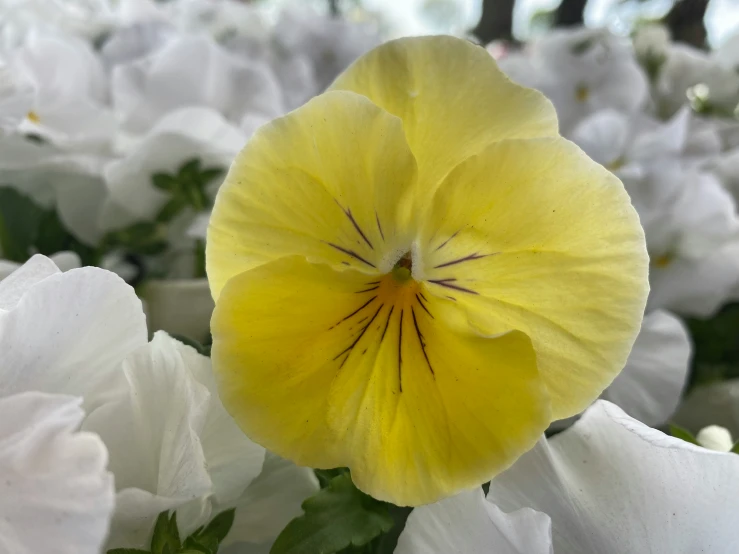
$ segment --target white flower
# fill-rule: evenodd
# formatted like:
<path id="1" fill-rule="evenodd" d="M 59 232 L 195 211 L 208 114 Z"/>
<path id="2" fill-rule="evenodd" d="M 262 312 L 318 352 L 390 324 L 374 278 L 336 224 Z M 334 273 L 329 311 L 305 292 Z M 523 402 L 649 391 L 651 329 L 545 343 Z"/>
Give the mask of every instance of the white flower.
<path id="1" fill-rule="evenodd" d="M 727 429 L 717 425 L 711 425 L 700 430 L 696 436 L 697 442 L 703 447 L 712 450 L 722 452 L 730 452 L 734 446 L 734 442 L 730 433 Z"/>
<path id="2" fill-rule="evenodd" d="M 548 440 L 543 439 L 502 474 L 492 480 L 487 500 L 506 513 L 491 510 L 472 493 L 417 509 L 402 535 L 396 552 L 404 554 L 427 554 L 455 552 L 485 553 L 495 551 L 520 553 L 559 552 L 570 554 L 615 554 L 648 552 L 652 554 L 692 554 L 701 551 L 717 554 L 733 554 L 739 547 L 739 528 L 735 524 L 737 496 L 739 492 L 739 456 L 707 450 L 661 433 L 629 417 L 618 407 L 605 401 L 597 401 L 573 427 Z M 551 520 L 551 544 L 546 543 L 547 515 Z M 467 527 L 460 531 L 451 526 L 463 521 Z M 535 546 L 520 546 L 540 536 Z"/>
<path id="3" fill-rule="evenodd" d="M 582 120 L 571 132 L 570 137 L 577 144 L 592 158 L 614 172 L 623 179 L 637 179 L 643 177 L 647 169 L 661 170 L 664 164 L 678 164 L 682 167 L 697 167 L 720 152 L 721 146 L 718 134 L 711 126 L 695 131 L 695 118 L 687 107 L 677 112 L 670 120 L 663 122 L 656 120 L 645 114 L 625 114 L 610 109 L 598 111 Z"/>
<path id="4" fill-rule="evenodd" d="M 488 498 L 506 511 L 529 507 L 548 514 L 552 520 L 554 550 L 575 554 L 641 552 L 672 554 L 691 554 L 701 549 L 717 554 L 734 552 L 739 546 L 739 530 L 733 522 L 739 485 L 739 457 L 705 450 L 650 428 L 629 417 L 619 408 L 605 401 L 598 401 L 571 429 L 540 443 L 516 462 L 513 467 L 493 480 Z"/>
<path id="5" fill-rule="evenodd" d="M 110 162 L 104 171 L 109 197 L 103 209 L 101 223 L 106 229 L 116 229 L 137 221 L 152 220 L 169 198 L 168 194 L 152 186 L 152 176 L 157 173 L 175 173 L 186 162 L 196 158 L 201 160 L 204 167 L 227 167 L 246 141 L 246 136 L 211 108 L 191 107 L 170 112 L 155 125 L 144 138 L 130 146 L 125 157 Z M 216 189 L 212 187 L 211 194 L 215 195 Z"/>
<path id="6" fill-rule="evenodd" d="M 697 108 L 709 107 L 731 114 L 739 102 L 739 76 L 733 71 L 724 67 L 718 62 L 702 51 L 685 44 L 672 44 L 668 52 L 667 57 L 658 74 L 654 90 L 660 114 L 670 115 L 679 109 L 689 98 Z"/>
<path id="7" fill-rule="evenodd" d="M 0 40 L 7 49 L 22 42 L 31 31 L 40 30 L 44 33 L 58 31 L 88 39 L 94 39 L 107 30 L 113 22 L 113 11 L 109 0 L 0 0 L 0 10 L 4 16 L 0 27 Z"/>
<path id="8" fill-rule="evenodd" d="M 714 53 L 715 60 L 723 67 L 734 72 L 739 72 L 739 32 L 735 32 L 734 34 L 722 41 L 721 45 L 719 47 Z"/>
<path id="9" fill-rule="evenodd" d="M 514 80 L 542 91 L 555 105 L 562 130 L 567 132 L 582 118 L 595 111 L 610 108 L 631 114 L 645 105 L 648 93 L 648 85 L 646 77 L 635 59 L 631 48 L 619 38 L 604 30 L 577 29 L 573 30 L 557 30 L 530 45 L 530 53 L 507 56 L 500 61 L 501 68 Z"/>
<path id="10" fill-rule="evenodd" d="M 670 45 L 670 32 L 663 24 L 642 24 L 634 31 L 633 40 L 634 49 L 636 57 L 647 67 L 657 69 L 664 61 L 667 57 Z"/>
<path id="11" fill-rule="evenodd" d="M 262 469 L 264 449 L 249 441 L 226 413 L 217 396 L 209 359 L 163 333 L 157 333 L 152 342 L 130 354 L 122 363 L 121 370 L 128 387 L 122 398 L 87 418 L 85 428 L 97 432 L 103 439 L 110 453 L 110 467 L 116 477 L 117 496 L 109 547 L 145 547 L 157 516 L 161 511 L 177 509 L 179 526 L 184 536 L 213 517 L 211 497 L 221 505 L 230 507 Z"/>
<path id="12" fill-rule="evenodd" d="M 98 554 L 105 539 L 114 505 L 113 476 L 106 471 L 107 453 L 102 441 L 91 433 L 77 432 L 84 415 L 79 398 L 30 392 L 7 396 L 0 396 L 0 520 L 0 552 L 7 554 L 32 554 L 47 553 L 70 554 Z"/>
<path id="13" fill-rule="evenodd" d="M 307 7 L 298 7 L 297 4 L 283 11 L 274 30 L 274 38 L 278 49 L 285 51 L 288 55 L 305 56 L 311 61 L 317 89 L 314 93 L 320 93 L 347 67 L 358 57 L 380 43 L 379 36 L 371 26 L 351 22 L 338 18 L 322 17 Z"/>
<path id="14" fill-rule="evenodd" d="M 645 315 L 642 327 L 623 370 L 606 390 L 601 397 L 616 404 L 632 417 L 650 426 L 656 426 L 665 423 L 678 407 L 687 378 L 691 353 L 691 345 L 687 330 L 680 320 L 667 312 L 657 311 Z"/>
<path id="15" fill-rule="evenodd" d="M 481 487 L 426 506 L 415 508 L 409 517 L 395 549 L 395 554 L 447 554 L 452 553 L 483 554 L 551 554 L 551 522 L 548 516 L 527 507 L 507 514 L 485 499 Z"/>
<path id="16" fill-rule="evenodd" d="M 16 129 L 32 108 L 33 102 L 33 88 L 31 82 L 21 73 L 11 68 L 0 58 L 0 131 L 8 131 Z"/>
<path id="17" fill-rule="evenodd" d="M 651 290 L 647 310 L 666 309 L 684 315 L 708 316 L 715 312 L 731 295 L 739 280 L 739 217 L 732 197 L 721 185 L 715 176 L 707 172 L 683 167 L 678 164 L 666 163 L 649 168 L 639 177 L 623 176 L 624 184 L 640 217 L 644 229 L 651 260 L 650 271 Z"/>
<path id="18" fill-rule="evenodd" d="M 81 266 L 81 262 L 78 254 L 68 251 L 61 251 L 49 257 L 51 261 L 60 271 L 67 271 Z M 6 278 L 22 266 L 22 264 L 11 262 L 7 260 L 0 259 L 0 281 Z"/>
<path id="19" fill-rule="evenodd" d="M 83 150 L 88 153 L 105 151 L 113 137 L 115 123 L 112 112 L 106 107 L 108 84 L 101 62 L 88 44 L 81 39 L 60 35 L 32 33 L 24 45 L 9 54 L 8 63 L 12 69 L 26 75 L 34 90 L 34 95 L 32 107 L 22 129 L 39 135 L 67 150 Z"/>
<path id="20" fill-rule="evenodd" d="M 268 66 L 262 62 L 236 57 L 206 36 L 180 36 L 167 41 L 158 49 L 136 61 L 117 65 L 113 70 L 111 87 L 114 107 L 125 130 L 134 133 L 144 133 L 168 112 L 187 107 L 211 108 L 237 126 L 248 116 L 254 114 L 272 118 L 284 112 L 279 86 Z"/>
<path id="21" fill-rule="evenodd" d="M 0 134 L 0 180 L 4 185 L 11 186 L 43 208 L 55 208 L 61 221 L 69 232 L 83 243 L 93 246 L 99 241 L 103 232 L 99 225 L 99 215 L 107 193 L 101 174 L 105 161 L 104 157 L 82 153 L 70 153 L 48 143 L 39 144 L 18 133 L 5 135 Z"/>
<path id="22" fill-rule="evenodd" d="M 132 289 L 111 272 L 96 268 L 75 269 L 61 274 L 49 259 L 38 255 L 0 284 L 0 396 L 28 391 L 56 392 L 82 397 L 86 415 L 81 429 L 98 433 L 110 453 L 109 467 L 116 479 L 117 498 L 108 547 L 146 547 L 157 515 L 164 510 L 176 510 L 183 535 L 206 523 L 216 512 L 236 506 L 247 525 L 249 509 L 282 509 L 270 503 L 270 495 L 293 499 L 284 512 L 295 513 L 296 496 L 281 490 L 281 483 L 264 476 L 269 484 L 258 486 L 256 492 L 249 485 L 263 470 L 265 449 L 251 442 L 228 415 L 217 396 L 209 359 L 161 332 L 149 344 L 141 304 Z M 299 476 L 285 483 L 298 491 L 315 490 L 315 478 L 295 470 Z M 274 523 L 268 534 L 242 531 L 238 537 L 256 542 L 275 538 Z M 283 522 L 283 513 L 263 513 L 265 520 Z"/>

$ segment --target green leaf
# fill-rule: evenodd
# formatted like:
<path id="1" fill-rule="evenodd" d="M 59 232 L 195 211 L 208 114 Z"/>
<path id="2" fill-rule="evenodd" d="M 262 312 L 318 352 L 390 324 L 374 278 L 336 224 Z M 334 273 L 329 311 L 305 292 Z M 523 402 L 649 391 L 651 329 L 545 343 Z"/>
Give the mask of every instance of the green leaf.
<path id="1" fill-rule="evenodd" d="M 104 244 L 107 250 L 117 247 L 121 247 L 141 255 L 154 255 L 162 253 L 167 247 L 167 231 L 166 226 L 155 222 L 141 222 L 130 225 L 129 227 L 109 233 L 104 240 Z"/>
<path id="2" fill-rule="evenodd" d="M 737 443 L 736 442 L 730 452 L 737 454 L 739 454 L 739 440 Z"/>
<path id="3" fill-rule="evenodd" d="M 183 199 L 179 197 L 173 197 L 159 210 L 156 216 L 156 220 L 162 223 L 166 223 L 172 220 L 187 206 L 187 202 Z"/>
<path id="4" fill-rule="evenodd" d="M 152 175 L 151 179 L 153 186 L 163 191 L 167 192 L 171 192 L 175 190 L 177 183 L 176 178 L 168 174 L 164 173 L 156 173 Z"/>
<path id="5" fill-rule="evenodd" d="M 176 518 L 176 512 L 171 513 L 173 514 L 169 518 L 168 511 L 161 512 L 157 519 L 154 530 L 151 545 L 151 550 L 152 554 L 175 554 L 179 551 L 181 544 Z"/>
<path id="6" fill-rule="evenodd" d="M 679 438 L 689 443 L 698 445 L 698 443 L 694 436 L 693 436 L 691 432 L 675 424 L 671 423 L 669 425 L 670 434 L 674 437 Z"/>
<path id="7" fill-rule="evenodd" d="M 304 515 L 292 520 L 278 537 L 269 554 L 334 554 L 346 548 L 363 546 L 393 527 L 393 519 L 389 513 L 387 504 L 374 499 L 358 490 L 352 482 L 349 474 L 345 473 L 332 479 L 328 486 L 303 503 Z"/>
<path id="8" fill-rule="evenodd" d="M 0 250 L 5 258 L 18 263 L 24 263 L 33 253 L 32 248 L 37 237 L 39 224 L 44 216 L 44 210 L 27 197 L 11 187 L 0 187 Z"/>
<path id="9" fill-rule="evenodd" d="M 118 548 L 112 549 L 107 551 L 107 554 L 151 554 L 150 551 L 140 549 L 130 548 Z"/>
<path id="10" fill-rule="evenodd" d="M 225 539 L 233 524 L 235 516 L 235 509 L 230 509 L 222 512 L 215 516 L 207 526 L 199 533 L 198 537 L 211 537 L 215 539 L 220 543 Z"/>
<path id="11" fill-rule="evenodd" d="M 178 171 L 178 176 L 196 176 L 200 174 L 201 160 L 198 158 L 194 158 L 189 160 L 188 160 L 181 165 Z"/>
<path id="12" fill-rule="evenodd" d="M 215 167 L 207 168 L 202 170 L 200 174 L 200 180 L 206 185 L 214 180 L 223 176 L 225 172 L 224 172 L 223 168 Z"/>
<path id="13" fill-rule="evenodd" d="M 342 467 L 341 468 L 327 469 L 315 469 L 314 472 L 319 482 L 321 488 L 326 488 L 335 477 L 345 474 L 349 472 L 348 468 Z"/>
<path id="14" fill-rule="evenodd" d="M 199 354 L 210 357 L 210 346 L 206 346 L 195 340 L 191 338 L 184 335 L 174 333 L 169 335 L 175 339 L 188 346 L 190 346 L 196 350 Z M 198 535 L 202 528 L 192 533 L 192 535 Z"/>

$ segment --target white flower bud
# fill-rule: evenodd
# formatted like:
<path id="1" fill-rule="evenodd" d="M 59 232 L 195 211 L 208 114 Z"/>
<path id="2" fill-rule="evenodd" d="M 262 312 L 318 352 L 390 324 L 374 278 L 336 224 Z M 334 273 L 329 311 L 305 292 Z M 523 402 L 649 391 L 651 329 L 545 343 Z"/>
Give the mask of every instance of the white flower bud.
<path id="1" fill-rule="evenodd" d="M 733 440 L 729 431 L 723 427 L 715 425 L 711 425 L 702 429 L 697 435 L 696 439 L 699 444 L 705 448 L 716 451 L 725 452 L 729 452 L 733 447 Z"/>

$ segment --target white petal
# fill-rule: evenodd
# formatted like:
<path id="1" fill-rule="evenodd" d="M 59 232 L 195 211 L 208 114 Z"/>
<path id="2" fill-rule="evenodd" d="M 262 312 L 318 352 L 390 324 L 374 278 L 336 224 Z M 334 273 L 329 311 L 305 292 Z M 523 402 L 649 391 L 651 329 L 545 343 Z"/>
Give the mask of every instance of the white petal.
<path id="1" fill-rule="evenodd" d="M 677 408 L 687 377 L 691 352 L 691 345 L 687 330 L 679 319 L 663 310 L 649 313 L 643 320 L 642 327 L 623 370 L 603 394 L 603 398 L 616 404 L 631 416 L 648 425 L 655 426 L 665 423 Z"/>
<path id="2" fill-rule="evenodd" d="M 146 302 L 147 321 L 150 331 L 164 330 L 169 333 L 180 335 L 202 342 L 208 338 L 210 331 L 210 319 L 215 305 L 206 279 L 179 279 L 177 280 L 152 280 L 146 283 L 141 292 L 142 299 Z"/>
<path id="3" fill-rule="evenodd" d="M 206 420 L 201 435 L 201 442 L 213 486 L 214 499 L 220 507 L 231 506 L 241 497 L 245 490 L 262 471 L 265 463 L 265 449 L 247 438 L 223 406 L 218 395 L 217 386 L 210 359 L 198 353 L 191 347 L 179 344 L 178 348 L 189 371 L 196 381 L 205 386 L 210 394 L 210 402 Z M 159 339 L 161 333 L 154 336 Z"/>
<path id="4" fill-rule="evenodd" d="M 446 554 L 456 552 L 467 554 L 548 554 L 552 552 L 551 533 L 551 522 L 548 516 L 527 508 L 508 514 L 484 499 L 483 491 L 479 488 L 413 510 L 399 539 L 395 554 Z"/>
<path id="5" fill-rule="evenodd" d="M 61 272 L 52 260 L 42 255 L 37 254 L 30 258 L 26 263 L 21 266 L 14 264 L 18 268 L 8 276 L 2 279 L 0 283 L 0 310 L 9 310 L 16 306 L 21 297 L 32 287 L 39 282 L 51 276 Z"/>
<path id="6" fill-rule="evenodd" d="M 73 397 L 30 392 L 0 398 L 0 534 L 0 552 L 11 554 L 57 553 L 62 554 L 98 554 L 106 536 L 114 502 L 113 478 L 105 469 L 107 458 L 105 446 L 94 434 L 75 432 L 85 414 L 80 407 L 80 400 Z"/>
<path id="7" fill-rule="evenodd" d="M 630 131 L 628 117 L 614 110 L 604 110 L 595 113 L 580 122 L 573 130 L 570 138 L 592 158 L 599 163 L 608 166 L 618 162 L 625 154 L 627 149 Z"/>
<path id="8" fill-rule="evenodd" d="M 86 175 L 82 173 L 60 173 L 55 176 L 53 184 L 56 192 L 58 216 L 64 225 L 74 236 L 87 245 L 94 246 L 98 244 L 103 235 L 103 231 L 99 223 L 99 216 L 107 196 L 107 191 L 104 180 L 98 175 Z"/>
<path id="9" fill-rule="evenodd" d="M 143 311 L 133 289 L 113 273 L 97 268 L 88 267 L 50 276 L 31 287 L 26 291 L 12 310 L 0 314 L 0 396 L 30 390 L 77 395 L 84 397 L 86 411 L 90 412 L 102 403 L 104 398 L 111 392 L 109 379 L 118 372 L 118 364 L 133 349 L 146 344 L 147 335 Z"/>
<path id="10" fill-rule="evenodd" d="M 123 125 L 133 132 L 143 132 L 169 111 L 189 106 L 207 107 L 225 115 L 231 122 L 239 122 L 246 112 L 255 111 L 274 117 L 283 111 L 279 87 L 274 76 L 266 65 L 233 56 L 212 40 L 204 36 L 184 36 L 168 41 L 162 48 L 146 59 L 116 67 L 113 72 L 112 83 L 113 101 L 123 120 Z"/>
<path id="11" fill-rule="evenodd" d="M 159 332 L 150 343 L 129 355 L 123 363 L 123 371 L 130 387 L 129 394 L 117 403 L 108 404 L 90 415 L 85 422 L 85 429 L 97 432 L 106 444 L 110 454 L 110 468 L 116 478 L 117 504 L 108 547 L 141 547 L 146 544 L 158 513 L 166 509 L 178 508 L 178 522 L 183 531 L 192 531 L 210 512 L 204 501 L 213 489 L 201 440 L 212 398 L 208 389 L 194 378 L 183 357 L 184 345 Z"/>
<path id="12" fill-rule="evenodd" d="M 512 510 L 527 506 L 551 516 L 555 551 L 571 554 L 622 554 L 628 552 L 648 552 L 652 554 L 691 554 L 701 551 L 722 554 L 735 553 L 739 547 L 739 528 L 736 524 L 736 500 L 739 494 L 739 457 L 733 454 L 716 453 L 665 435 L 630 418 L 617 406 L 601 400 L 596 402 L 573 427 L 548 441 L 542 440 L 505 472 L 492 481 L 489 498 L 504 510 Z"/>
<path id="13" fill-rule="evenodd" d="M 104 209 L 101 224 L 107 229 L 113 229 L 138 221 L 152 219 L 170 196 L 152 186 L 152 176 L 156 173 L 175 173 L 185 162 L 198 157 L 205 167 L 227 167 L 246 141 L 243 133 L 225 120 L 221 115 L 209 108 L 193 108 L 178 109 L 164 117 L 136 147 L 124 158 L 111 162 L 105 169 L 104 174 L 110 195 L 109 202 Z"/>
<path id="14" fill-rule="evenodd" d="M 228 542 L 242 541 L 252 543 L 261 543 L 274 540 L 287 524 L 302 513 L 301 505 L 304 500 L 316 493 L 319 489 L 317 480 L 312 469 L 298 466 L 267 451 L 262 472 L 249 486 L 236 503 L 235 522 L 227 538 Z"/>
<path id="15" fill-rule="evenodd" d="M 667 309 L 686 316 L 710 317 L 730 298 L 739 280 L 739 240 L 726 244 L 706 257 L 699 260 L 675 259 L 665 267 L 658 267 L 653 264 L 650 269 L 650 281 L 651 287 L 647 310 Z"/>

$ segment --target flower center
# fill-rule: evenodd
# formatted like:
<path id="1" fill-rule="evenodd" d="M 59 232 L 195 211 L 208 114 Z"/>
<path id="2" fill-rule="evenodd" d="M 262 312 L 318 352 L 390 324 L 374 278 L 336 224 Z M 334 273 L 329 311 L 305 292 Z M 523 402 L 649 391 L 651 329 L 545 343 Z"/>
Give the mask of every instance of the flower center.
<path id="1" fill-rule="evenodd" d="M 412 276 L 412 257 L 410 252 L 407 252 L 395 265 L 392 270 L 392 276 L 401 283 L 409 280 Z"/>

